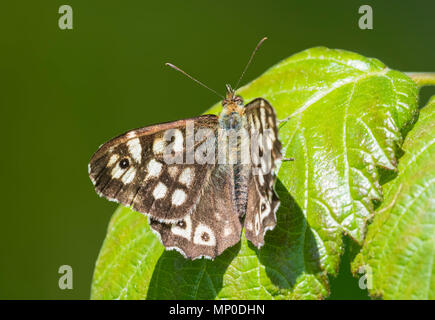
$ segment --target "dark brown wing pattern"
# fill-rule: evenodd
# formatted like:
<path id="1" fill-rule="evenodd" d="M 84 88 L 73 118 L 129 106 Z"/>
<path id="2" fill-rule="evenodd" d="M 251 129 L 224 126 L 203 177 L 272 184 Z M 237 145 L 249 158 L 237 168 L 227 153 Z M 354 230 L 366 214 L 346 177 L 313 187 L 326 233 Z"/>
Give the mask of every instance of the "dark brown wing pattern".
<path id="1" fill-rule="evenodd" d="M 159 234 L 162 242 L 167 249 L 175 249 L 181 253 L 186 257 L 194 259 L 204 257 L 213 259 L 220 254 L 226 249 L 234 245 L 240 241 L 241 231 L 241 223 L 235 205 L 232 200 L 233 179 L 231 169 L 226 165 L 219 165 L 220 169 L 214 170 L 209 180 L 202 182 L 203 187 L 203 191 L 198 203 L 192 213 L 185 216 L 183 220 L 173 224 L 162 223 L 156 220 L 150 219 L 150 227 Z"/>
<path id="2" fill-rule="evenodd" d="M 276 181 L 276 171 L 282 157 L 281 150 L 282 146 L 278 136 L 278 132 L 277 121 L 275 111 L 271 105 L 264 99 L 260 98 L 254 100 L 246 106 L 246 116 L 249 124 L 251 139 L 257 139 L 258 143 L 250 144 L 257 150 L 252 150 L 252 172 L 251 181 L 252 187 L 249 188 L 247 209 L 244 223 L 246 238 L 259 248 L 264 244 L 264 236 L 267 230 L 273 229 L 276 224 L 276 219 L 275 214 L 279 206 L 279 200 L 274 190 L 274 185 Z"/>
<path id="3" fill-rule="evenodd" d="M 134 210 L 146 214 L 159 221 L 174 222 L 182 219 L 185 215 L 193 210 L 200 197 L 202 182 L 208 180 L 214 164 L 199 164 L 193 161 L 187 161 L 185 150 L 190 137 L 200 129 L 207 129 L 214 135 L 217 128 L 217 117 L 213 115 L 204 115 L 196 118 L 161 124 L 130 131 L 104 144 L 92 157 L 89 164 L 89 175 L 99 195 L 127 206 L 131 206 Z M 168 164 L 165 157 L 165 150 L 171 150 L 168 154 L 175 163 Z M 176 163 L 181 160 L 182 164 Z M 193 131 L 188 130 L 193 127 Z"/>

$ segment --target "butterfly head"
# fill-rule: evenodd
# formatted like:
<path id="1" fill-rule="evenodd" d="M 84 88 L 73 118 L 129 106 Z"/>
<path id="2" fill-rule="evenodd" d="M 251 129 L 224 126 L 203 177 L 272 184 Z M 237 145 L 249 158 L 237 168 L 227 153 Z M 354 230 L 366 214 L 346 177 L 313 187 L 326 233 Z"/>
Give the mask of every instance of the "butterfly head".
<path id="1" fill-rule="evenodd" d="M 222 102 L 223 109 L 223 113 L 227 115 L 233 114 L 237 113 L 241 117 L 244 113 L 244 102 L 242 97 L 238 95 L 235 94 L 235 89 L 234 91 L 228 83 L 226 86 L 227 90 L 226 97 Z"/>
<path id="2" fill-rule="evenodd" d="M 238 129 L 242 121 L 242 117 L 245 111 L 244 106 L 244 102 L 241 96 L 236 95 L 234 91 L 228 83 L 226 86 L 227 90 L 226 97 L 222 102 L 222 107 L 223 107 L 220 118 L 222 123 L 225 128 L 232 129 Z"/>

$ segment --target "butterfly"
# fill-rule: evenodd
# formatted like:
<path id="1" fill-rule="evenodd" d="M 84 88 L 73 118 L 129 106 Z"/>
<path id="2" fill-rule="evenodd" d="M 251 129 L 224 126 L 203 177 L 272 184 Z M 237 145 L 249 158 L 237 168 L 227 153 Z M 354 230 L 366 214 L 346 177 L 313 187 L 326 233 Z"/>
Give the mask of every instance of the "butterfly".
<path id="1" fill-rule="evenodd" d="M 202 257 L 213 259 L 227 249 L 240 241 L 243 223 L 246 238 L 259 248 L 263 245 L 266 231 L 274 228 L 276 224 L 276 212 L 280 203 L 274 189 L 277 169 L 282 159 L 281 150 L 282 146 L 278 136 L 278 123 L 274 109 L 268 101 L 262 98 L 257 98 L 245 105 L 242 98 L 227 84 L 227 91 L 222 103 L 222 111 L 219 116 L 210 114 L 197 117 L 154 125 L 129 131 L 103 144 L 92 157 L 88 166 L 90 179 L 99 195 L 128 207 L 147 216 L 150 227 L 159 238 L 167 250 L 176 250 L 191 260 Z M 256 47 L 242 75 L 246 69 L 264 38 Z M 176 67 L 168 64 L 202 85 L 206 86 Z"/>

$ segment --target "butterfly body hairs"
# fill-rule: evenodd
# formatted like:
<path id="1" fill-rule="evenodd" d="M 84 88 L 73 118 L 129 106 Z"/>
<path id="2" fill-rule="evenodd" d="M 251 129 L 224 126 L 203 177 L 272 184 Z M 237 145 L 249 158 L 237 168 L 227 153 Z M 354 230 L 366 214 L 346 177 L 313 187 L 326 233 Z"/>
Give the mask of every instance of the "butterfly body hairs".
<path id="1" fill-rule="evenodd" d="M 279 206 L 279 200 L 274 190 L 277 169 L 282 158 L 275 110 L 264 98 L 257 98 L 245 105 L 242 98 L 227 84 L 227 93 L 222 102 L 222 111 L 219 116 L 209 114 L 193 118 L 159 124 L 129 131 L 103 144 L 92 157 L 89 164 L 89 176 L 98 194 L 148 216 L 150 227 L 158 236 L 167 250 L 175 249 L 190 259 L 204 257 L 212 259 L 240 241 L 242 228 L 244 226 L 246 238 L 259 248 L 263 245 L 266 231 L 274 228 L 276 224 L 276 212 Z M 167 64 L 200 84 L 204 85 L 173 65 Z M 260 42 L 252 54 L 243 74 L 264 38 Z"/>

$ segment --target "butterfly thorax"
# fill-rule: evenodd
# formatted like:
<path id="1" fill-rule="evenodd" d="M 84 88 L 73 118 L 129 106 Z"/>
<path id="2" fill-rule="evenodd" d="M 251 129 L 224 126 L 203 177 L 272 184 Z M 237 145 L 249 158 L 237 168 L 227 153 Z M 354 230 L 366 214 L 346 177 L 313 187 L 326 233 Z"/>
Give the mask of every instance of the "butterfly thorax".
<path id="1" fill-rule="evenodd" d="M 219 120 L 220 128 L 224 130 L 239 130 L 244 127 L 243 126 L 243 118 L 239 113 L 235 112 L 231 112 L 229 113 L 225 111 L 227 110 L 223 110 L 219 118 Z"/>

